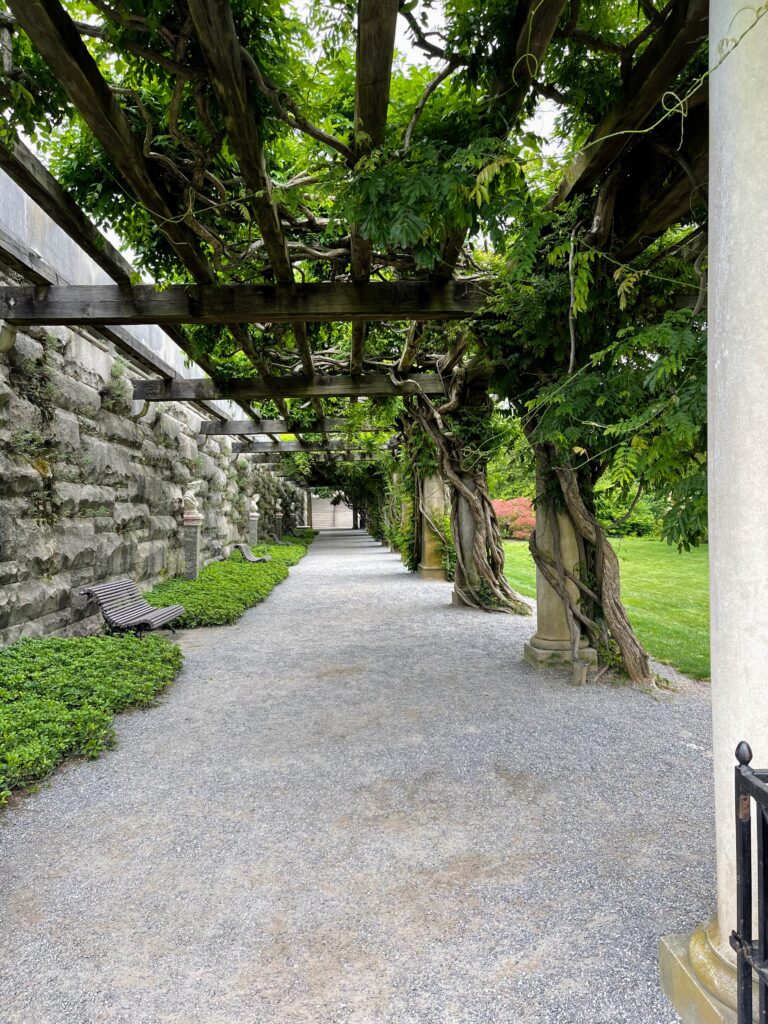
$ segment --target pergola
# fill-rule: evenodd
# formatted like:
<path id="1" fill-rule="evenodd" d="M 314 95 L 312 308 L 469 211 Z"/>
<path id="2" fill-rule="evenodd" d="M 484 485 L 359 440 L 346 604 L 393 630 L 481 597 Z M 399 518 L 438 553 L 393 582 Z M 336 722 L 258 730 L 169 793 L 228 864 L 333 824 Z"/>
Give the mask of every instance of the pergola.
<path id="1" fill-rule="evenodd" d="M 13 327 L 59 325 L 93 327 L 152 376 L 134 382 L 134 398 L 143 402 L 190 402 L 207 414 L 201 433 L 245 438 L 232 451 L 270 465 L 282 453 L 308 452 L 330 462 L 375 460 L 367 450 L 328 436 L 345 432 L 346 418 L 325 413 L 324 398 L 447 396 L 465 355 L 461 340 L 437 355 L 424 350 L 425 326 L 484 317 L 489 290 L 465 257 L 466 231 L 447 231 L 439 264 L 421 273 L 407 250 L 378 254 L 355 223 L 338 251 L 314 251 L 276 199 L 261 125 L 249 96 L 256 87 L 278 118 L 334 152 L 351 173 L 384 141 L 398 16 L 404 13 L 420 47 L 432 57 L 446 57 L 397 0 L 359 0 L 355 98 L 356 139 L 349 145 L 311 124 L 266 81 L 252 55 L 242 45 L 236 20 L 226 0 L 187 0 L 188 35 L 204 58 L 203 69 L 190 66 L 183 46 L 174 60 L 145 46 L 143 53 L 186 82 L 201 73 L 212 84 L 258 229 L 261 283 L 228 281 L 201 241 L 201 232 L 183 208 L 85 43 L 97 30 L 73 20 L 60 0 L 6 0 L 12 16 L 0 16 L 0 34 L 19 26 L 27 33 L 136 202 L 151 215 L 187 280 L 167 287 L 133 283 L 130 266 L 22 142 L 0 142 L 0 166 L 115 282 L 110 285 L 77 285 L 64 280 L 17 239 L 0 235 L 0 257 L 29 284 L 0 289 L 0 318 Z M 768 332 L 768 301 L 763 281 L 768 268 L 768 36 L 765 21 L 742 39 L 740 20 L 751 16 L 734 0 L 714 4 L 709 25 L 706 0 L 672 0 L 663 7 L 643 2 L 648 28 L 621 51 L 625 94 L 598 123 L 549 200 L 553 209 L 580 196 L 593 196 L 591 245 L 619 262 L 633 258 L 690 213 L 692 198 L 710 182 L 710 357 L 712 482 L 713 666 L 718 829 L 719 925 L 683 944 L 672 939 L 662 946 L 662 976 L 667 991 L 689 1021 L 707 1020 L 705 1007 L 731 1001 L 728 938 L 733 922 L 733 852 L 730 787 L 734 745 L 747 736 L 760 759 L 768 762 L 768 705 L 762 692 L 768 656 L 764 611 L 768 598 L 768 536 L 758 496 L 768 483 Z M 530 96 L 549 94 L 538 75 L 556 33 L 579 45 L 578 5 L 561 0 L 521 0 L 508 27 L 515 58 L 512 81 L 487 100 L 507 128 L 518 120 Z M 195 356 L 207 377 L 182 379 L 124 330 L 143 323 L 160 325 L 183 351 L 191 353 L 188 325 L 226 326 L 255 371 L 251 378 L 223 378 L 212 361 Z M 710 29 L 712 73 L 680 101 L 680 118 L 655 116 Z M 327 373 L 307 324 L 351 322 L 351 348 L 346 366 Z M 285 356 L 296 356 L 296 367 L 275 366 L 254 341 L 251 325 L 285 325 Z M 369 353 L 369 324 L 388 322 L 403 328 L 399 353 L 384 364 Z M 291 399 L 312 402 L 312 426 L 292 429 Z M 299 263 L 336 268 L 332 280 L 297 281 Z M 247 419 L 229 419 L 214 403 L 222 399 L 237 402 Z M 449 65 L 431 82 L 420 109 L 453 68 Z M 274 401 L 282 417 L 263 416 L 255 403 Z M 718 45 L 739 36 L 728 61 L 720 61 Z M 300 430 L 323 436 L 322 442 L 303 441 Z M 540 609 L 551 594 L 540 578 Z M 751 579 L 750 596 L 744 597 L 743 578 Z"/>

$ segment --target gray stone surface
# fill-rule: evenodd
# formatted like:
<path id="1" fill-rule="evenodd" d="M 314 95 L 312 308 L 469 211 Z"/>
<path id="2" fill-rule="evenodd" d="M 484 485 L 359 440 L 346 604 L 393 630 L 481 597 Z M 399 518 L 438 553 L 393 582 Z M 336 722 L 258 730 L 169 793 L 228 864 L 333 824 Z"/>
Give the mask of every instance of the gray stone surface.
<path id="1" fill-rule="evenodd" d="M 38 794 L 16 802 L 1 818 L 0 1019 L 5 1024 L 509 1024 L 670 1024 L 677 1019 L 657 988 L 656 943 L 660 934 L 688 930 L 711 913 L 714 884 L 708 690 L 696 684 L 667 697 L 600 685 L 573 689 L 559 670 L 539 673 L 521 660 L 532 622 L 450 606 L 451 584 L 425 583 L 403 571 L 398 558 L 362 534 L 325 534 L 281 587 L 235 626 L 183 634 L 186 669 L 158 707 L 119 718 L 119 746 L 96 762 L 69 764 Z"/>

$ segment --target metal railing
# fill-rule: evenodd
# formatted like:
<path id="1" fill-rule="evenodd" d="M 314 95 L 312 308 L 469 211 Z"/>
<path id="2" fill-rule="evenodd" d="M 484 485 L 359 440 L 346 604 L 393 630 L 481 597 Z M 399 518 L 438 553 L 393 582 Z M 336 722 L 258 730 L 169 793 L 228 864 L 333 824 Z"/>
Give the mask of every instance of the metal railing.
<path id="1" fill-rule="evenodd" d="M 737 1011 L 739 1024 L 753 1024 L 753 972 L 757 979 L 759 998 L 759 1024 L 768 1024 L 768 946 L 767 942 L 768 920 L 768 770 L 755 770 L 749 767 L 752 757 L 752 749 L 743 740 L 736 749 L 737 766 L 735 770 L 737 907 L 737 927 L 730 937 L 730 944 L 737 954 Z M 756 886 L 757 940 L 753 936 L 752 799 L 755 803 L 755 819 L 757 843 L 757 882 Z"/>

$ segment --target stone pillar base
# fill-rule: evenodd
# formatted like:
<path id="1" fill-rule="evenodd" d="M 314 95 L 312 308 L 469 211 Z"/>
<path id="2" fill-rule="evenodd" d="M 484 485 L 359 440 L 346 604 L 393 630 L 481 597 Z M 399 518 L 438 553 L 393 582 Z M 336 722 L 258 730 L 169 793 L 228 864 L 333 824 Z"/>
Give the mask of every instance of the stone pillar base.
<path id="1" fill-rule="evenodd" d="M 570 645 L 564 648 L 559 642 L 540 641 L 535 637 L 524 645 L 524 659 L 537 668 L 571 666 L 573 662 Z M 597 666 L 597 651 L 585 644 L 579 649 L 579 662 Z"/>
<path id="2" fill-rule="evenodd" d="M 183 546 L 184 550 L 184 575 L 186 579 L 194 580 L 198 578 L 200 563 L 200 539 L 201 527 L 203 516 L 195 513 L 185 513 L 184 518 Z"/>
<path id="3" fill-rule="evenodd" d="M 718 936 L 717 924 L 714 920 L 699 927 L 690 935 L 675 934 L 663 937 L 659 944 L 660 981 L 662 990 L 686 1024 L 737 1024 L 736 1004 L 737 981 L 735 965 L 726 960 L 716 948 Z M 753 990 L 754 1021 L 757 1021 L 758 996 L 756 984 Z"/>
<path id="4" fill-rule="evenodd" d="M 445 571 L 442 567 L 438 567 L 419 564 L 417 568 L 417 574 L 422 578 L 427 580 L 442 581 L 446 581 L 446 576 Z"/>
<path id="5" fill-rule="evenodd" d="M 252 513 L 249 517 L 248 530 L 248 544 L 255 547 L 258 543 L 259 531 L 258 527 L 260 515 Z"/>

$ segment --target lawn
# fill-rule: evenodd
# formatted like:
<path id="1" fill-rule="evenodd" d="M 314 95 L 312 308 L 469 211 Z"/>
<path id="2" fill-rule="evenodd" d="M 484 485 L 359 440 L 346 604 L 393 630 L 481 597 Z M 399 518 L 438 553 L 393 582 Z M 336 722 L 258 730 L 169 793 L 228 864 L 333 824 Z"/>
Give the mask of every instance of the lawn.
<path id="1" fill-rule="evenodd" d="M 706 546 L 682 553 L 662 542 L 636 538 L 611 541 L 621 563 L 622 596 L 631 621 L 640 639 L 654 658 L 696 678 L 708 678 L 710 673 L 709 652 L 709 588 L 708 551 Z M 535 570 L 526 542 L 505 542 L 507 578 L 516 589 L 525 596 L 535 597 Z"/>

